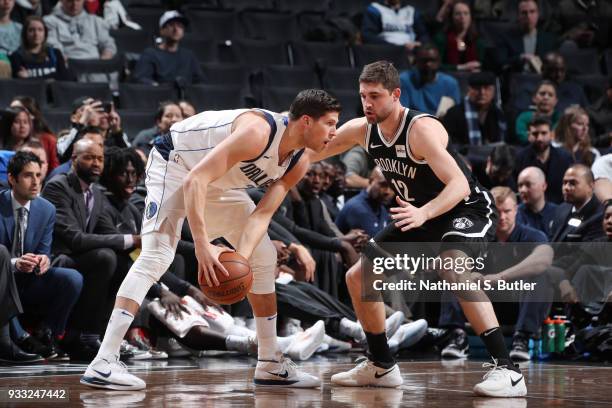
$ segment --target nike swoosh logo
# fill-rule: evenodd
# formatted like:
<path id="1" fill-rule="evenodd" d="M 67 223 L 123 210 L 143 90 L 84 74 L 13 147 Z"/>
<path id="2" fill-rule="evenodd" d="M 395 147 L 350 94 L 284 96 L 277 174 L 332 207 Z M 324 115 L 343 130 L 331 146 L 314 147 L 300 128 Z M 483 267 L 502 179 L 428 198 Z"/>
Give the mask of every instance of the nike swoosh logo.
<path id="1" fill-rule="evenodd" d="M 263 158 L 268 159 L 272 158 L 270 157 L 272 156 L 265 156 L 264 154 Z"/>
<path id="2" fill-rule="evenodd" d="M 383 144 L 377 145 L 372 144 L 371 143 L 370 148 L 374 149 L 375 148 L 381 147 L 382 145 Z"/>
<path id="3" fill-rule="evenodd" d="M 464 202 L 465 205 L 468 205 L 478 202 L 478 198 L 477 200 L 469 201 Z"/>
<path id="4" fill-rule="evenodd" d="M 100 375 L 105 378 L 107 378 L 111 375 L 111 371 L 107 372 L 109 373 L 104 373 L 94 369 L 94 371 Z"/>
<path id="5" fill-rule="evenodd" d="M 383 377 L 393 371 L 395 367 L 381 374 L 375 373 L 375 378 L 378 379 Z"/>
<path id="6" fill-rule="evenodd" d="M 523 376 L 521 376 L 518 380 L 514 381 L 511 378 L 511 383 L 513 387 L 517 385 L 523 378 Z"/>
<path id="7" fill-rule="evenodd" d="M 282 378 L 286 379 L 288 376 L 288 371 L 285 371 L 285 372 L 281 374 L 277 373 L 268 372 L 269 374 L 277 376 L 281 378 Z"/>

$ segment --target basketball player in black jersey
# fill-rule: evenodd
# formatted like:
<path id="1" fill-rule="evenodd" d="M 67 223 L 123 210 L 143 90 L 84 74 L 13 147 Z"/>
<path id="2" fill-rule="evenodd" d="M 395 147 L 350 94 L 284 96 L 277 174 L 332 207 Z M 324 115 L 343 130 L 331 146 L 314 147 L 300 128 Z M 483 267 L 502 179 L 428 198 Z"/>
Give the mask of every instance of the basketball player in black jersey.
<path id="1" fill-rule="evenodd" d="M 400 103 L 400 84 L 398 72 L 390 62 L 379 61 L 365 66 L 359 78 L 359 89 L 365 116 L 349 121 L 338 130 L 336 136 L 321 153 L 310 155 L 312 161 L 339 154 L 358 144 L 362 146 L 380 167 L 396 193 L 398 206 L 391 210 L 394 221 L 374 238 L 374 243 L 395 242 L 442 242 L 440 257 L 469 257 L 467 248 L 484 245 L 495 236 L 496 211 L 489 193 L 480 186 L 454 151 L 449 146 L 449 138 L 444 126 L 433 116 L 403 107 Z M 366 334 L 369 349 L 368 358 L 349 371 L 335 374 L 330 378 L 333 384 L 347 386 L 368 386 L 399 387 L 403 381 L 396 363 L 389 350 L 385 330 L 385 312 L 383 302 L 362 302 L 362 267 L 359 261 L 347 271 L 346 279 L 356 313 Z M 492 304 L 483 292 L 473 293 L 479 301 L 464 299 L 457 293 L 464 313 L 474 329 L 481 337 L 494 361 L 483 381 L 474 387 L 475 394 L 497 397 L 523 396 L 527 393 L 523 375 L 511 361 Z M 442 277 L 448 281 L 458 276 L 454 271 L 441 271 Z"/>

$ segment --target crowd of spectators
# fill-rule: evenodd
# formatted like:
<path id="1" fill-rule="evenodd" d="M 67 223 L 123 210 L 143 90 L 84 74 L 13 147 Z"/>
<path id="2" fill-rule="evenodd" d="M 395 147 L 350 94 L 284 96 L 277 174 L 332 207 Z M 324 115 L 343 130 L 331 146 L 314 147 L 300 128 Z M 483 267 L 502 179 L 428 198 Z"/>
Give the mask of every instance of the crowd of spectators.
<path id="1" fill-rule="evenodd" d="M 248 39 L 247 48 L 240 48 L 242 37 L 216 38 L 214 53 L 200 33 L 209 31 L 197 19 L 198 13 L 229 12 L 232 1 L 207 2 L 209 9 L 200 9 L 192 2 L 170 2 L 104 0 L 0 0 L 0 72 L 3 109 L 0 121 L 0 263 L 0 360 L 16 363 L 55 359 L 89 360 L 96 354 L 119 285 L 139 251 L 141 219 L 144 209 L 146 160 L 155 138 L 167 132 L 173 124 L 206 109 L 256 107 L 283 110 L 289 107 L 269 96 L 266 55 L 285 49 L 290 68 L 299 60 L 306 39 L 331 39 L 330 46 L 347 52 L 346 63 L 332 63 L 332 56 L 315 55 L 306 67 L 315 85 L 335 87 L 328 77 L 337 69 L 349 78 L 365 63 L 361 53 L 370 49 L 372 61 L 387 56 L 401 68 L 401 104 L 440 117 L 456 149 L 484 187 L 492 191 L 499 214 L 497 241 L 516 243 L 604 242 L 611 236 L 612 162 L 612 7 L 607 1 L 551 0 L 490 1 L 441 0 L 422 10 L 423 2 L 388 0 L 362 3 L 358 11 L 337 11 L 334 0 L 329 1 L 330 11 L 312 11 L 317 20 L 274 51 L 255 48 L 273 29 L 261 26 L 264 37 Z M 281 320 L 288 327 L 300 318 L 306 329 L 321 317 L 294 300 L 301 296 L 333 299 L 334 319 L 342 320 L 345 329 L 355 321 L 343 276 L 369 240 L 390 222 L 389 209 L 395 202 L 391 187 L 360 146 L 339 157 L 313 164 L 302 181 L 291 191 L 275 215 L 268 231 L 279 253 L 278 275 L 288 274 L 296 283 L 276 290 L 292 294 L 281 299 L 289 305 Z M 492 279 L 528 279 L 561 293 L 568 305 L 517 298 L 518 321 L 513 321 L 513 358 L 529 360 L 528 339 L 540 337 L 540 324 L 555 306 L 570 319 L 584 310 L 585 273 L 565 259 L 550 259 L 550 276 L 542 268 L 530 274 L 502 262 Z M 197 289 L 197 263 L 188 224 L 169 273 L 149 294 L 149 299 L 159 298 L 166 309 L 180 315 L 180 296 L 189 295 L 205 307 L 211 305 Z M 443 342 L 437 345 L 445 358 L 468 355 L 464 318 L 453 295 L 445 292 L 439 317 L 407 304 L 400 308 L 446 330 Z M 124 358 L 159 358 L 154 339 L 169 333 L 158 323 L 148 324 L 146 311 L 128 335 L 121 351 Z M 187 337 L 190 348 L 211 349 L 227 339 L 204 332 Z M 226 88 L 243 103 L 231 106 L 217 103 L 214 88 Z M 139 94 L 137 121 L 123 99 L 139 89 L 159 93 Z M 218 56 L 221 51 L 235 55 L 227 70 L 241 64 L 241 75 L 230 76 Z M 238 320 L 253 317 L 245 302 L 227 310 Z M 21 91 L 20 85 L 40 81 L 48 86 L 41 95 Z M 359 98 L 356 81 L 348 88 L 338 89 L 350 104 Z M 56 93 L 66 82 L 83 86 L 75 93 Z M 149 39 L 137 53 L 130 46 L 141 35 Z M 152 23 L 139 10 L 159 10 Z M 235 10 L 235 21 L 249 17 L 248 10 Z M 208 98 L 189 98 L 201 86 Z M 603 304 L 612 292 L 609 277 L 604 290 Z M 341 123 L 358 113 L 345 108 Z M 255 190 L 248 192 L 256 203 L 264 192 Z M 294 15 L 266 8 L 259 13 Z M 59 112 L 64 115 L 50 127 L 49 119 Z M 305 81 L 297 75 L 278 82 Z M 605 323 L 605 306 L 595 313 Z M 245 60 L 251 46 L 256 60 Z M 328 330 L 347 333 L 326 322 Z M 120 61 L 111 70 L 104 62 Z M 595 67 L 584 68 L 594 55 Z M 545 256 L 535 251 L 522 256 Z"/>

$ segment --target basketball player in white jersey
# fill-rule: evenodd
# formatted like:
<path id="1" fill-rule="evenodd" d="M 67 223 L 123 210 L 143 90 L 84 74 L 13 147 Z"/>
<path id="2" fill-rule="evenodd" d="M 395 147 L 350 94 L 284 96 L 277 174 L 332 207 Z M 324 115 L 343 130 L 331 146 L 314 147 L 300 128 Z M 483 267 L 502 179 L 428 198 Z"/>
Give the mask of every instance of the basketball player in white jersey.
<path id="1" fill-rule="evenodd" d="M 148 159 L 146 178 L 147 195 L 142 230 L 142 250 L 119 289 L 116 302 L 99 351 L 81 379 L 81 383 L 95 387 L 120 390 L 145 389 L 145 382 L 130 373 L 118 359 L 120 344 L 150 286 L 160 278 L 173 260 L 183 221 L 187 218 L 194 238 L 195 250 L 199 265 L 199 280 L 210 285 L 219 285 L 215 268 L 228 275 L 217 257 L 226 250 L 210 244 L 213 239 L 223 237 L 242 255 L 248 259 L 254 275 L 252 287 L 248 297 L 255 317 L 258 346 L 258 360 L 254 377 L 254 384 L 310 388 L 320 386 L 320 379 L 301 371 L 278 351 L 276 332 L 276 297 L 274 292 L 276 257 L 275 249 L 266 233 L 271 218 L 291 187 L 299 181 L 308 169 L 304 148 L 321 151 L 334 136 L 341 107 L 337 100 L 322 90 L 306 90 L 299 93 L 291 105 L 288 118 L 279 114 L 257 109 L 247 110 L 205 111 L 172 126 L 169 133 L 157 139 Z M 268 185 L 267 192 L 256 207 L 244 189 Z"/>
<path id="2" fill-rule="evenodd" d="M 383 171 L 396 193 L 398 206 L 391 209 L 393 222 L 377 235 L 364 252 L 368 258 L 380 253 L 376 243 L 393 242 L 441 242 L 440 257 L 464 258 L 470 256 L 475 258 L 495 235 L 496 211 L 492 206 L 490 194 L 479 184 L 453 149 L 449 147 L 448 134 L 436 117 L 401 106 L 400 101 L 400 83 L 397 70 L 388 61 L 380 61 L 365 66 L 359 78 L 359 90 L 366 117 L 354 119 L 342 126 L 325 150 L 311 156 L 310 160 L 320 160 L 343 152 L 360 144 Z M 333 384 L 345 386 L 366 386 L 399 387 L 403 381 L 396 363 L 389 349 L 385 332 L 385 311 L 383 302 L 365 302 L 361 300 L 363 271 L 359 260 L 345 275 L 356 314 L 366 334 L 368 345 L 368 358 L 348 372 L 338 373 L 330 377 Z M 475 331 L 481 337 L 494 362 L 484 380 L 473 388 L 476 394 L 495 397 L 512 397 L 526 395 L 525 381 L 519 369 L 511 362 L 492 304 L 483 292 L 474 290 L 469 299 L 458 296 L 463 311 Z M 448 281 L 456 281 L 459 275 L 453 270 L 440 271 L 442 277 Z M 478 247 L 478 254 L 472 252 Z"/>

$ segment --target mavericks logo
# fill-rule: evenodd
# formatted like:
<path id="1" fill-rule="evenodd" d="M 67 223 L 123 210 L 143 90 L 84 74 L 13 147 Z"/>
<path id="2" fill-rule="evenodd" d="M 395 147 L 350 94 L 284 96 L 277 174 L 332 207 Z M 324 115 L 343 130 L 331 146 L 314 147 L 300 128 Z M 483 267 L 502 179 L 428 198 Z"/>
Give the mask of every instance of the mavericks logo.
<path id="1" fill-rule="evenodd" d="M 473 226 L 474 225 L 472 221 L 465 217 L 461 217 L 453 220 L 453 227 L 456 229 L 462 230 L 467 229 Z"/>
<path id="2" fill-rule="evenodd" d="M 149 219 L 151 219 L 157 213 L 158 207 L 157 203 L 153 202 L 149 202 L 149 203 L 146 208 L 145 213 L 146 217 Z"/>

